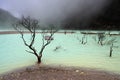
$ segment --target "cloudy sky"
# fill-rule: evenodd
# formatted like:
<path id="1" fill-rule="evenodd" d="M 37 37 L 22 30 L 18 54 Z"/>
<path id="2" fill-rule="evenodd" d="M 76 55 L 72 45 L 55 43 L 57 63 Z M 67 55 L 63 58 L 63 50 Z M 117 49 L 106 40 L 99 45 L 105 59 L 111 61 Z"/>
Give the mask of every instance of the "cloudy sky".
<path id="1" fill-rule="evenodd" d="M 78 13 L 80 14 L 79 18 L 83 17 L 81 18 L 88 16 L 92 16 L 99 13 L 99 12 L 105 8 L 105 6 L 109 3 L 108 1 L 110 0 L 0 0 L 0 8 L 2 8 L 9 11 L 15 16 L 20 17 L 22 15 L 28 16 L 28 15 L 33 17 L 36 18 L 40 19 L 42 21 L 50 21 L 52 20 L 53 21 L 66 19 L 64 18 L 71 16 L 71 14 Z"/>

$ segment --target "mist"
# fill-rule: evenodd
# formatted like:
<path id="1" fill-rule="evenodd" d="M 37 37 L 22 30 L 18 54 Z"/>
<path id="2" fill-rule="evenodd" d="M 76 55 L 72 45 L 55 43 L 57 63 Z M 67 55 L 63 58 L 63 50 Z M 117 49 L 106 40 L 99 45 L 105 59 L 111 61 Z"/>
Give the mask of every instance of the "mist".
<path id="1" fill-rule="evenodd" d="M 88 20 L 96 16 L 103 11 L 110 2 L 110 0 L 3 0 L 2 2 L 1 0 L 0 7 L 1 7 L 6 10 L 10 11 L 13 15 L 17 17 L 21 17 L 21 15 L 28 16 L 30 16 L 34 18 L 38 19 L 43 23 L 59 23 L 64 21 L 65 20 L 71 18 L 69 17 L 74 17 L 74 16 L 80 19 L 81 20 L 86 21 L 90 21 Z"/>

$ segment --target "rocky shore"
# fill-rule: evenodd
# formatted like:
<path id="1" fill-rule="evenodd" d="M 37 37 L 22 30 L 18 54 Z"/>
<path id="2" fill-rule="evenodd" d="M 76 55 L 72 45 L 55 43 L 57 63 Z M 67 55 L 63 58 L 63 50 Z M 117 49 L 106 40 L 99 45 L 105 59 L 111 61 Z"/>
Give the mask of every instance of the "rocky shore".
<path id="1" fill-rule="evenodd" d="M 37 67 L 33 66 L 35 67 L 30 67 L 17 71 L 16 71 L 2 75 L 0 76 L 0 80 L 120 80 L 120 75 L 106 72 L 104 71 L 100 71 L 92 69 L 75 68 L 63 68 L 59 67 L 61 68 L 57 67 L 59 68 L 51 67 L 44 67 L 46 66 L 42 67 L 44 66 L 40 67 Z"/>

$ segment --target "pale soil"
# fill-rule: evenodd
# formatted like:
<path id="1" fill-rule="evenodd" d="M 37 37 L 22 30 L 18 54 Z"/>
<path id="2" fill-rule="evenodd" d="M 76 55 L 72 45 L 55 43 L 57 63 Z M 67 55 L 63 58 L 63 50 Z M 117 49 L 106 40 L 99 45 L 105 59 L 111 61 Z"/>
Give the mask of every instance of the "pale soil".
<path id="1" fill-rule="evenodd" d="M 98 71 L 93 69 L 89 69 L 75 68 L 61 68 L 57 67 L 59 68 L 47 67 L 31 67 L 20 71 L 16 71 L 11 73 L 5 74 L 0 76 L 0 80 L 120 80 L 120 75 L 106 72 L 104 71 Z"/>

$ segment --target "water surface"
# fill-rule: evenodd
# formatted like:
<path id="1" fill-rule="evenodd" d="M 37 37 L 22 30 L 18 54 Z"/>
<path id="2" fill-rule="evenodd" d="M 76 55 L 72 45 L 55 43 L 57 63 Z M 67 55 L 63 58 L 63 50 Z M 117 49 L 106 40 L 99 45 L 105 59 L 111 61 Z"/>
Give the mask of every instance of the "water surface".
<path id="1" fill-rule="evenodd" d="M 82 37 L 83 35 L 78 32 L 79 33 L 71 34 L 61 34 L 57 33 L 54 35 L 54 39 L 51 44 L 47 46 L 43 53 L 42 62 L 45 65 L 57 65 L 68 66 L 83 67 L 100 69 L 114 72 L 119 73 L 120 73 L 120 37 L 118 36 L 112 36 L 111 39 L 115 37 L 117 42 L 114 44 L 115 46 L 113 49 L 113 56 L 111 59 L 109 56 L 109 51 L 110 45 L 101 46 L 97 44 L 97 43 L 94 38 L 98 36 L 94 35 L 87 35 L 87 43 L 84 45 L 82 45 L 79 41 Z M 29 50 L 23 43 L 20 35 L 18 34 L 10 34 L 6 35 L 0 35 L 0 74 L 16 69 L 27 66 L 32 65 L 34 65 L 36 62 L 36 57 L 32 54 L 26 52 L 25 50 Z M 37 35 L 35 46 L 36 46 L 38 51 L 42 44 L 41 35 Z M 30 37 L 29 39 L 29 34 L 26 34 L 25 37 L 28 41 L 29 43 Z M 55 51 L 54 51 L 56 47 L 59 47 L 59 49 Z M 110 38 L 107 38 L 106 41 L 107 43 L 107 40 Z"/>

